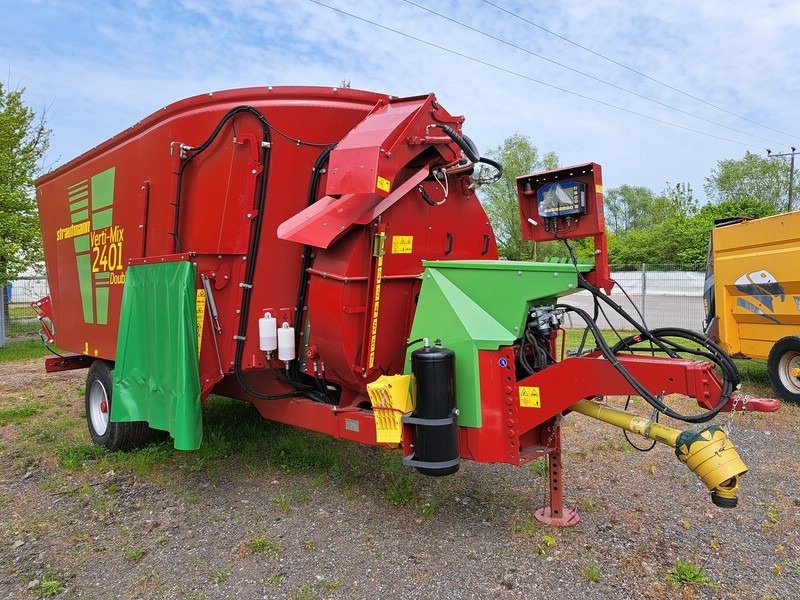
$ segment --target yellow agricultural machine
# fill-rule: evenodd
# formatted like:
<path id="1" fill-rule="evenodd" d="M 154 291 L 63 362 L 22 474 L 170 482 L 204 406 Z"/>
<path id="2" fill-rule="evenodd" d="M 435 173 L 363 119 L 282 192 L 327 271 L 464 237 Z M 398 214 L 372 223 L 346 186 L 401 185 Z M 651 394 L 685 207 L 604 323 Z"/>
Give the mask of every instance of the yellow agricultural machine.
<path id="1" fill-rule="evenodd" d="M 776 395 L 785 400 L 800 402 L 800 268 L 800 211 L 753 220 L 738 219 L 722 222 L 713 230 L 705 296 L 707 315 L 707 335 L 719 342 L 730 356 L 764 359 L 768 361 L 769 378 Z"/>

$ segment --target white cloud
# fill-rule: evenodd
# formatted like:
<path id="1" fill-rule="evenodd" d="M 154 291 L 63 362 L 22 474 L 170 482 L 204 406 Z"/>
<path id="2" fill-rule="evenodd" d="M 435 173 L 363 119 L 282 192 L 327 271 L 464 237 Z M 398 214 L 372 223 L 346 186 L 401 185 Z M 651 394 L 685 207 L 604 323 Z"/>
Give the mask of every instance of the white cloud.
<path id="1" fill-rule="evenodd" d="M 168 4 L 143 0 L 117 5 L 103 2 L 69 3 L 52 1 L 13 4 L 0 27 L 0 65 L 7 63 L 12 81 L 23 80 L 33 106 L 52 105 L 53 155 L 64 162 L 172 101 L 209 90 L 258 85 L 335 85 L 348 78 L 353 86 L 402 96 L 434 91 L 449 111 L 467 116 L 466 130 L 482 148 L 496 146 L 515 131 L 529 135 L 542 150 L 555 150 L 566 164 L 594 160 L 603 164 L 606 185 L 641 184 L 660 190 L 666 181 L 689 181 L 700 195 L 703 179 L 720 159 L 742 156 L 747 147 L 677 129 L 575 97 L 428 46 L 307 1 L 187 0 Z M 611 0 L 537 3 L 492 0 L 507 9 L 653 77 L 740 115 L 800 136 L 800 70 L 800 54 L 794 35 L 800 28 L 800 13 L 791 0 L 770 3 L 724 2 L 686 2 L 633 3 Z M 404 2 L 322 0 L 338 8 L 492 64 L 637 112 L 711 133 L 775 150 L 800 140 L 773 132 L 698 102 L 616 66 L 510 16 L 479 0 L 466 2 L 417 0 L 431 9 L 580 70 L 703 117 L 779 142 L 760 141 L 680 114 L 593 81 L 447 21 Z"/>

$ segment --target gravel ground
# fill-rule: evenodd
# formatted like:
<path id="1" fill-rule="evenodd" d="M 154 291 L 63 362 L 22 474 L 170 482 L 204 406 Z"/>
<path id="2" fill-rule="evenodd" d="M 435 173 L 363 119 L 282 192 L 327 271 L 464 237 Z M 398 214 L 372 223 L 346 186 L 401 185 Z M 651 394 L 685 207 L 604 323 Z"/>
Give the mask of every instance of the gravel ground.
<path id="1" fill-rule="evenodd" d="M 581 522 L 567 529 L 538 528 L 532 513 L 544 503 L 547 479 L 539 469 L 465 463 L 457 475 L 439 480 L 418 478 L 420 498 L 431 503 L 396 507 L 377 491 L 369 476 L 348 487 L 326 474 L 288 474 L 278 469 L 254 472 L 234 456 L 214 468 L 193 472 L 167 465 L 140 476 L 129 470 L 100 472 L 90 464 L 76 470 L 63 470 L 52 455 L 34 456 L 21 445 L 22 425 L 0 421 L 0 600 L 52 595 L 65 598 L 614 598 L 677 598 L 800 599 L 800 433 L 800 407 L 790 405 L 773 415 L 736 415 L 732 436 L 751 471 L 744 478 L 738 509 L 714 508 L 705 489 L 664 446 L 649 453 L 629 452 L 617 430 L 578 415 L 568 416 L 563 429 L 565 494 L 569 505 L 579 508 Z M 15 402 L 54 403 L 72 417 L 80 416 L 84 371 L 44 375 L 40 360 L 0 364 L 0 406 Z M 674 586 L 666 578 L 680 559 L 699 566 L 715 584 Z"/>

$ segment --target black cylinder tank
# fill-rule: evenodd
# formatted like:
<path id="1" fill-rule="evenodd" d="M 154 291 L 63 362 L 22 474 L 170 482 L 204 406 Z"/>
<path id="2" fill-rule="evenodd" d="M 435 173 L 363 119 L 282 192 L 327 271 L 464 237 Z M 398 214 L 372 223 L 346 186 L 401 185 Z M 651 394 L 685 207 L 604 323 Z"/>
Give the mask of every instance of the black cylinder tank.
<path id="1" fill-rule="evenodd" d="M 459 467 L 458 429 L 454 379 L 455 371 L 455 353 L 451 350 L 441 346 L 438 340 L 436 345 L 424 347 L 413 352 L 411 358 L 416 390 L 415 409 L 411 417 L 404 417 L 404 422 L 415 425 L 416 440 L 414 453 L 404 459 L 404 463 L 413 466 L 422 474 L 433 476 L 441 476 L 455 473 Z"/>

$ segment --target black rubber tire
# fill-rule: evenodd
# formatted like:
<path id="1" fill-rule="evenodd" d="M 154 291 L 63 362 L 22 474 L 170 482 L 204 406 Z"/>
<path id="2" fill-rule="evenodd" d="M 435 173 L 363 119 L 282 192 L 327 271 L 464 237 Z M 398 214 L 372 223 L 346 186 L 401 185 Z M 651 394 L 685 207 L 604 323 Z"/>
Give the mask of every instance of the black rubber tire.
<path id="1" fill-rule="evenodd" d="M 93 421 L 92 412 L 92 406 L 96 405 L 98 396 L 106 399 L 105 414 L 110 416 L 113 390 L 113 382 L 111 374 L 112 364 L 103 360 L 95 360 L 90 367 L 87 376 L 85 394 L 85 407 L 87 423 L 91 438 L 94 443 L 113 451 L 134 449 L 146 445 L 152 441 L 155 433 L 146 422 L 113 422 L 108 420 L 104 431 L 100 431 L 102 427 L 97 419 L 97 413 Z"/>
<path id="2" fill-rule="evenodd" d="M 783 400 L 800 404 L 800 377 L 792 376 L 792 370 L 800 368 L 800 336 L 787 336 L 775 343 L 769 354 L 767 366 L 769 379 L 775 393 Z"/>

